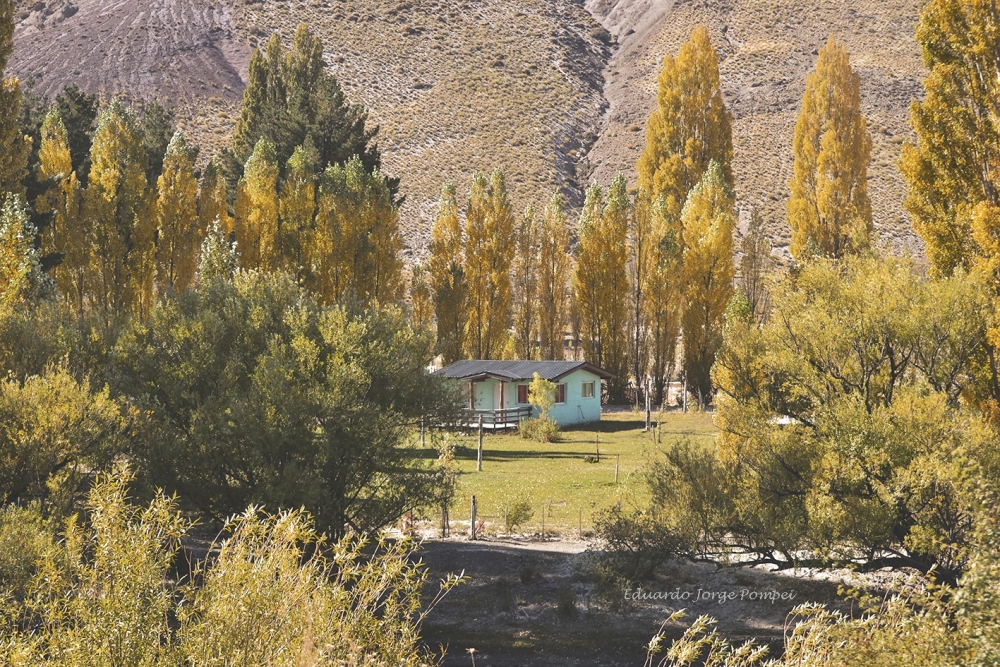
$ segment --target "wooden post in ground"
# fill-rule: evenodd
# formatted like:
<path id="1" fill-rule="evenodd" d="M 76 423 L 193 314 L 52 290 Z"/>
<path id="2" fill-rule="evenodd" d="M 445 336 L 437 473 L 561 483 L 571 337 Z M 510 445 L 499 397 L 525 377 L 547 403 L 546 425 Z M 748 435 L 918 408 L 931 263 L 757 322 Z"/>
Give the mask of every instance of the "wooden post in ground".
<path id="1" fill-rule="evenodd" d="M 579 508 L 578 525 L 578 533 L 580 538 L 582 539 L 582 508 L 583 507 Z"/>
<path id="2" fill-rule="evenodd" d="M 420 443 L 421 447 L 425 447 L 425 434 L 424 419 L 425 418 L 421 417 L 420 430 Z"/>
<path id="3" fill-rule="evenodd" d="M 477 509 L 477 503 L 476 496 L 472 494 L 471 501 L 471 512 L 470 535 L 470 540 L 476 540 L 476 531 Z"/>
<path id="4" fill-rule="evenodd" d="M 687 375 L 685 370 L 684 374 L 683 395 L 682 394 L 683 406 L 683 412 L 687 413 L 688 409 L 687 404 Z"/>
<path id="5" fill-rule="evenodd" d="M 645 431 L 649 432 L 651 428 L 651 402 L 650 398 L 651 378 L 647 377 L 645 397 L 646 415 Z"/>
<path id="6" fill-rule="evenodd" d="M 544 525 L 545 513 L 545 505 L 543 504 L 541 515 L 541 536 L 544 541 L 545 535 L 545 529 Z"/>
<path id="7" fill-rule="evenodd" d="M 484 429 L 482 413 L 479 417 L 478 432 L 478 441 L 477 464 L 477 471 L 482 471 L 483 445 Z"/>
<path id="8" fill-rule="evenodd" d="M 614 481 L 615 481 L 616 486 L 618 484 L 619 474 L 619 464 L 620 454 L 616 454 L 615 477 Z"/>
<path id="9" fill-rule="evenodd" d="M 600 433 L 596 434 L 596 462 L 599 463 L 600 461 L 599 438 L 599 434 Z"/>

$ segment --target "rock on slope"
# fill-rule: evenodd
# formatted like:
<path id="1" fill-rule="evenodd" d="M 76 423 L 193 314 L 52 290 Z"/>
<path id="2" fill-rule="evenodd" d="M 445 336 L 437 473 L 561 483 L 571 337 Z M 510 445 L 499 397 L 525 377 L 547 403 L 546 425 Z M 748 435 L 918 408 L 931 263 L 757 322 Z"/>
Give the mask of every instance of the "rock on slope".
<path id="1" fill-rule="evenodd" d="M 619 30 L 620 47 L 608 63 L 606 93 L 610 107 L 605 128 L 586 158 L 596 179 L 605 183 L 619 170 L 635 177 L 634 166 L 643 147 L 646 118 L 655 106 L 656 78 L 664 55 L 675 53 L 697 24 L 706 24 L 720 53 L 722 85 L 728 107 L 734 115 L 735 173 L 740 208 L 746 211 L 757 206 L 764 214 L 778 254 L 786 255 L 790 233 L 783 217 L 792 173 L 792 137 L 808 73 L 814 69 L 817 51 L 831 33 L 849 50 L 855 70 L 862 78 L 863 110 L 873 137 L 872 162 L 869 171 L 869 191 L 881 242 L 896 250 L 922 255 L 922 245 L 901 205 L 906 190 L 897 166 L 901 143 L 913 137 L 908 122 L 910 101 L 922 95 L 921 81 L 925 74 L 914 32 L 921 0 L 687 0 L 670 3 L 653 0 L 588 0 L 588 6 L 611 31 Z"/>

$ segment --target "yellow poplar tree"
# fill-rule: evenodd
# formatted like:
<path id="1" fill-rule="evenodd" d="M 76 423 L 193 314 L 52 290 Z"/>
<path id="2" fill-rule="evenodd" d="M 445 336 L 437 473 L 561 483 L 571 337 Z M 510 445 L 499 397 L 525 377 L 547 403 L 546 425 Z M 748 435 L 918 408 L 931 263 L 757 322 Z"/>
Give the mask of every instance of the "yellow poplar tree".
<path id="1" fill-rule="evenodd" d="M 198 214 L 200 227 L 203 235 L 211 228 L 214 222 L 218 219 L 220 228 L 226 233 L 233 232 L 233 222 L 229 212 L 227 185 L 218 159 L 213 158 L 206 167 L 203 173 L 198 196 Z"/>
<path id="2" fill-rule="evenodd" d="M 502 170 L 496 168 L 488 181 L 484 174 L 476 174 L 473 180 L 466 216 L 465 264 L 468 288 L 468 315 L 465 341 L 468 357 L 476 359 L 496 359 L 501 357 L 507 345 L 511 315 L 511 289 L 510 272 L 515 234 L 515 223 Z"/>
<path id="3" fill-rule="evenodd" d="M 22 181 L 25 175 L 31 146 L 31 138 L 23 135 L 19 121 L 19 114 L 21 99 L 20 81 L 15 77 L 6 77 L 5 73 L 9 58 L 13 50 L 14 15 L 16 8 L 15 0 L 0 0 L 0 204 L 8 192 L 23 195 Z"/>
<path id="4" fill-rule="evenodd" d="M 1000 177 L 996 172 L 1000 159 L 1000 126 L 997 122 L 997 101 L 1000 97 L 1000 64 L 995 57 L 1000 50 L 996 5 L 984 0 L 929 0 L 921 10 L 917 33 L 928 74 L 924 82 L 924 101 L 911 103 L 911 121 L 918 139 L 915 145 L 904 144 L 900 166 L 908 187 L 906 205 L 916 231 L 923 238 L 932 274 L 947 277 L 960 270 L 980 272 L 989 284 L 994 307 L 986 345 L 988 360 L 984 360 L 983 394 L 996 421 L 1000 403 L 1000 371 L 995 361 L 1000 343 Z"/>
<path id="5" fill-rule="evenodd" d="M 690 191 L 701 179 L 713 159 L 719 164 L 728 185 L 733 186 L 731 167 L 733 153 L 731 116 L 725 106 L 720 86 L 717 53 L 711 43 L 707 29 L 700 25 L 680 49 L 677 56 L 666 56 L 658 81 L 657 107 L 648 120 L 645 149 L 638 162 L 638 185 L 649 193 L 654 200 L 663 196 L 669 214 L 678 218 Z"/>
<path id="6" fill-rule="evenodd" d="M 628 371 L 628 343 L 627 339 L 629 282 L 627 269 L 628 255 L 627 239 L 631 209 L 625 176 L 619 174 L 612 183 L 605 204 L 600 186 L 592 185 L 588 190 L 581 216 L 580 225 L 577 264 L 573 281 L 575 301 L 580 312 L 580 336 L 586 361 L 600 366 L 617 376 L 606 385 L 611 403 L 624 402 Z"/>
<path id="7" fill-rule="evenodd" d="M 162 174 L 158 177 L 157 188 L 158 195 L 156 209 L 158 229 L 156 249 L 156 282 L 161 293 L 169 290 L 184 291 L 193 284 L 198 263 L 198 255 L 203 237 L 197 213 L 197 195 L 198 185 L 193 173 L 192 153 L 181 131 L 177 131 L 170 142 L 164 157 Z"/>
<path id="8" fill-rule="evenodd" d="M 92 241 L 88 290 L 106 318 L 128 311 L 143 318 L 151 305 L 153 237 L 155 222 L 150 212 L 146 175 L 146 158 L 140 130 L 134 111 L 115 98 L 101 113 L 93 139 L 91 151 L 91 164 L 84 204 Z"/>
<path id="9" fill-rule="evenodd" d="M 47 114 L 40 130 L 41 139 L 39 153 L 38 180 L 50 186 L 36 200 L 36 210 L 40 213 L 52 213 L 52 218 L 43 235 L 43 247 L 47 252 L 60 253 L 63 258 L 53 272 L 58 289 L 74 306 L 78 314 L 82 314 L 86 292 L 85 279 L 89 260 L 90 240 L 82 210 L 83 194 L 76 174 L 73 170 L 67 132 L 57 109 L 53 108 Z"/>
<path id="10" fill-rule="evenodd" d="M 316 226 L 306 254 L 312 273 L 310 284 L 323 301 L 329 303 L 350 299 L 365 305 L 395 301 L 403 297 L 402 261 L 398 257 L 403 245 L 400 235 L 398 209 L 393 202 L 388 183 L 378 171 L 367 173 L 359 159 L 353 158 L 344 166 L 330 165 L 321 178 Z"/>
<path id="11" fill-rule="evenodd" d="M 538 256 L 538 325 L 541 359 L 562 360 L 564 356 L 564 336 L 568 318 L 568 288 L 570 271 L 569 232 L 562 194 L 555 193 L 545 209 L 540 234 Z"/>
<path id="12" fill-rule="evenodd" d="M 447 182 L 443 187 L 437 213 L 433 225 L 428 268 L 433 296 L 437 335 L 437 348 L 446 364 L 462 358 L 466 322 L 467 286 L 463 258 L 463 235 L 455 186 Z"/>
<path id="13" fill-rule="evenodd" d="M 792 231 L 790 253 L 800 261 L 814 255 L 836 257 L 870 248 L 870 237 L 873 229 L 871 207 L 867 191 L 867 173 L 872 143 L 860 107 L 861 101 L 860 76 L 853 72 L 846 49 L 838 45 L 832 35 L 820 51 L 815 72 L 807 76 L 805 93 L 794 136 L 794 175 L 790 184 L 791 195 L 787 205 L 788 221 Z"/>
<path id="14" fill-rule="evenodd" d="M 653 402 L 657 405 L 662 405 L 666 398 L 667 384 L 675 368 L 677 345 L 679 335 L 682 298 L 679 274 L 681 257 L 679 225 L 677 220 L 669 216 L 664 200 L 660 199 L 652 204 L 647 266 L 643 276 L 645 321 L 648 327 L 649 371 L 653 386 Z M 636 207 L 649 205 L 642 201 L 642 192 Z M 637 212 L 637 217 L 646 213 Z"/>
<path id="15" fill-rule="evenodd" d="M 240 179 L 237 194 L 234 227 L 235 234 L 240 250 L 240 266 L 246 269 L 271 270 L 280 265 L 277 254 L 278 242 L 278 200 L 277 189 L 278 169 L 273 145 L 264 140 L 259 140 L 245 166 L 244 176 Z"/>
<path id="16" fill-rule="evenodd" d="M 628 335 L 630 369 L 634 385 L 645 391 L 650 352 L 648 343 L 650 331 L 648 300 L 648 276 L 653 258 L 653 206 L 651 198 L 645 190 L 639 189 L 635 195 L 628 233 L 629 312 Z M 641 391 L 636 391 L 635 402 L 639 406 Z"/>
<path id="17" fill-rule="evenodd" d="M 682 273 L 684 302 L 682 321 L 684 352 L 684 364 L 689 390 L 693 392 L 703 406 L 710 402 L 712 395 L 711 368 L 722 342 L 725 310 L 732 296 L 735 270 L 733 256 L 734 196 L 719 165 L 713 162 L 699 185 L 693 189 L 683 210 L 681 219 L 682 253 Z"/>
<path id="18" fill-rule="evenodd" d="M 536 346 L 538 323 L 538 226 L 534 207 L 529 205 L 516 231 L 512 277 L 512 289 L 514 304 L 513 326 L 514 332 L 515 356 L 519 359 L 534 359 L 538 357 L 538 350 Z"/>
<path id="19" fill-rule="evenodd" d="M 427 268 L 422 264 L 414 264 L 411 270 L 410 295 L 411 313 L 411 325 L 414 330 L 420 330 L 429 329 L 433 314 L 433 306 Z"/>
<path id="20" fill-rule="evenodd" d="M 280 232 L 282 267 L 290 274 L 304 276 L 307 270 L 305 251 L 312 234 L 316 210 L 316 187 L 314 175 L 305 149 L 300 146 L 295 149 L 287 164 L 286 177 L 280 197 Z"/>
<path id="21" fill-rule="evenodd" d="M 997 234 L 1000 206 L 1000 178 L 996 173 L 996 165 L 1000 163 L 1000 126 L 996 121 L 996 100 L 1000 98 L 1000 65 L 994 56 L 1000 49 L 1000 37 L 996 30 L 996 9 L 992 3 L 982 1 L 930 0 L 921 11 L 917 35 L 929 73 L 924 82 L 926 94 L 923 101 L 911 104 L 911 121 L 917 136 L 917 145 L 903 145 L 901 170 L 908 185 L 907 207 L 915 229 L 925 242 L 927 256 L 936 275 L 949 276 L 958 268 L 972 269 L 979 257 L 989 253 L 974 237 L 973 222 L 977 219 L 986 224 L 978 233 L 984 238 Z"/>

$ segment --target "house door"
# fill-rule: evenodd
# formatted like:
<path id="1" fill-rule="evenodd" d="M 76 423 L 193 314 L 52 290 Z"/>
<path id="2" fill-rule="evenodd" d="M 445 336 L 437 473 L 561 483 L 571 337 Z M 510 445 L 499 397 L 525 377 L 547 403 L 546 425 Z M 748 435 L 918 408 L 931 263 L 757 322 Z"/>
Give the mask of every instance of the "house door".
<path id="1" fill-rule="evenodd" d="M 500 382 L 494 384 L 494 397 L 493 404 L 494 410 L 499 410 L 503 409 L 503 399 L 504 383 Z"/>

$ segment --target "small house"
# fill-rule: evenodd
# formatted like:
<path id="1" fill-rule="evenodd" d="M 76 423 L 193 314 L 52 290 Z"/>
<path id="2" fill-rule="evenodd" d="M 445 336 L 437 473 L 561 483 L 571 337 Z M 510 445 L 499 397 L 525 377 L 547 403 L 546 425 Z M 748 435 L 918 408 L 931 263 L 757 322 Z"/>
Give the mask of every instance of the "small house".
<path id="1" fill-rule="evenodd" d="M 516 426 L 521 420 L 530 416 L 538 417 L 537 410 L 528 402 L 529 386 L 535 374 L 556 384 L 555 404 L 548 415 L 561 426 L 599 421 L 601 416 L 602 381 L 615 377 L 601 368 L 583 361 L 516 361 L 466 360 L 453 363 L 436 372 L 463 384 L 468 401 L 469 423 L 477 423 L 481 417 L 485 428 L 498 429 Z"/>

